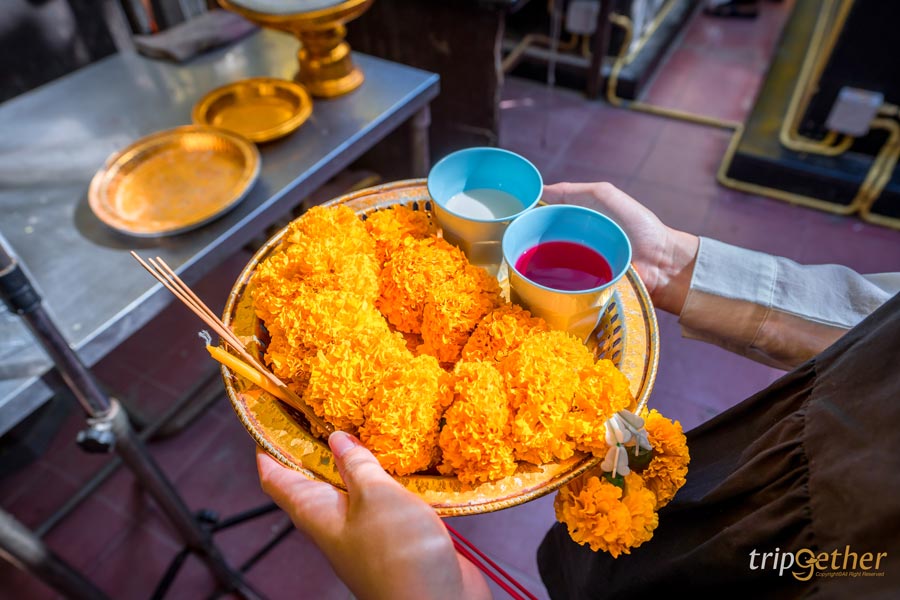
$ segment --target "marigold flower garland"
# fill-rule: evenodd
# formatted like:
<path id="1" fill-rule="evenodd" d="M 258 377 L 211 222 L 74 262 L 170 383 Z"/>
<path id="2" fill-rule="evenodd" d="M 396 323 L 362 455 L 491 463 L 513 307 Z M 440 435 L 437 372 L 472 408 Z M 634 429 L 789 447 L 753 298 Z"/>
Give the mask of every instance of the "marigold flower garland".
<path id="1" fill-rule="evenodd" d="M 544 321 L 503 299 L 497 281 L 482 269 L 469 264 L 462 252 L 439 237 L 427 213 L 399 205 L 360 217 L 348 207 L 313 208 L 289 227 L 280 247 L 258 266 L 253 282 L 253 307 L 270 335 L 264 358 L 271 368 L 322 417 L 336 427 L 356 434 L 394 476 L 436 471 L 472 485 L 511 476 L 524 463 L 541 464 L 586 451 L 616 462 L 611 475 L 587 475 L 561 489 L 556 502 L 557 515 L 575 540 L 618 556 L 650 538 L 657 523 L 656 512 L 684 482 L 688 457 L 680 427 L 653 411 L 627 421 L 620 416 L 636 408 L 627 380 L 609 360 L 596 360 L 576 337 L 549 329 Z M 653 447 L 653 456 L 642 471 L 622 469 L 626 446 L 611 433 L 609 422 L 625 423 L 634 447 Z"/>
<path id="2" fill-rule="evenodd" d="M 680 423 L 668 420 L 655 410 L 644 410 L 641 418 L 623 410 L 606 423 L 607 452 L 599 467 L 562 487 L 556 497 L 555 508 L 557 519 L 566 525 L 571 538 L 579 544 L 589 545 L 593 551 L 603 550 L 616 557 L 650 540 L 658 522 L 657 511 L 670 501 L 685 482 L 689 458 L 686 442 Z"/>

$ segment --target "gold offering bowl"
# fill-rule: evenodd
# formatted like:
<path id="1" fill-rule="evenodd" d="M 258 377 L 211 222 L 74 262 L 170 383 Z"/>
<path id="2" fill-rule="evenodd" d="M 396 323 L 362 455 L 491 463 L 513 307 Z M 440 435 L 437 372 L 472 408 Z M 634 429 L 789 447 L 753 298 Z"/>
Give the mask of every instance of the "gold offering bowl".
<path id="1" fill-rule="evenodd" d="M 261 26 L 287 32 L 297 37 L 301 44 L 298 54 L 299 70 L 295 76 L 295 80 L 305 86 L 314 97 L 331 98 L 343 95 L 359 87 L 364 80 L 364 74 L 353 63 L 349 44 L 345 41 L 346 31 L 345 24 L 359 16 L 368 9 L 373 0 L 343 0 L 324 7 L 302 12 L 284 12 L 267 8 L 280 4 L 255 0 L 218 0 L 223 8 L 232 11 Z M 302 7 L 304 1 L 295 0 L 281 4 L 285 10 Z M 329 4 L 326 0 L 312 0 L 305 3 L 313 7 Z"/>
<path id="2" fill-rule="evenodd" d="M 227 394 L 239 419 L 256 442 L 281 463 L 305 474 L 310 478 L 340 487 L 344 486 L 326 442 L 314 434 L 300 413 L 279 402 L 227 367 L 222 367 L 222 371 Z M 400 483 L 430 504 L 440 516 L 457 516 L 490 512 L 518 505 L 549 493 L 599 463 L 601 458 L 579 453 L 571 458 L 542 465 L 525 467 L 502 479 L 473 486 L 464 485 L 454 476 L 441 476 L 434 474 L 416 474 L 396 478 Z M 655 313 L 646 289 L 635 271 L 630 267 L 627 273 L 617 284 L 614 299 L 606 310 L 596 333 L 598 339 L 589 345 L 598 358 L 608 358 L 629 378 L 632 393 L 638 403 L 646 403 L 655 381 L 659 356 L 659 336 Z M 248 340 L 248 351 L 261 353 L 264 336 L 253 307 L 254 274 L 256 267 L 272 253 L 278 250 L 287 227 L 275 235 L 256 252 L 238 278 L 229 296 L 222 321 L 240 338 Z M 433 207 L 424 179 L 394 182 L 354 192 L 331 201 L 326 206 L 345 205 L 362 215 L 398 204 L 430 212 Z M 503 288 L 502 273 L 498 277 Z"/>

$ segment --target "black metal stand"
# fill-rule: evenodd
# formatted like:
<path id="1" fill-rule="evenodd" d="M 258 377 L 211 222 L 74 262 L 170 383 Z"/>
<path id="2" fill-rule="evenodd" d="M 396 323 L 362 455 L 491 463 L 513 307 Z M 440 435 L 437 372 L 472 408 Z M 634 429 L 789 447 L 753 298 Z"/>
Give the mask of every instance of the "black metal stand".
<path id="1" fill-rule="evenodd" d="M 70 599 L 77 600 L 107 600 L 107 596 L 91 582 L 47 548 L 39 538 L 5 511 L 0 510 L 0 556 L 21 569 L 27 571 Z"/>
<path id="2" fill-rule="evenodd" d="M 57 369 L 85 412 L 89 427 L 78 435 L 78 443 L 85 451 L 96 452 L 115 451 L 124 463 L 133 473 L 144 489 L 153 497 L 185 543 L 187 551 L 196 553 L 205 563 L 224 591 L 237 593 L 248 600 L 262 598 L 244 580 L 240 572 L 230 567 L 212 540 L 210 530 L 201 526 L 148 452 L 132 428 L 124 411 L 116 400 L 107 396 L 91 373 L 68 344 L 43 307 L 41 299 L 22 268 L 7 249 L 0 236 L 0 298 L 15 312 L 22 317 L 55 364 Z M 40 564 L 22 561 L 28 570 L 37 574 L 42 572 Z M 27 554 L 19 559 L 30 558 Z"/>

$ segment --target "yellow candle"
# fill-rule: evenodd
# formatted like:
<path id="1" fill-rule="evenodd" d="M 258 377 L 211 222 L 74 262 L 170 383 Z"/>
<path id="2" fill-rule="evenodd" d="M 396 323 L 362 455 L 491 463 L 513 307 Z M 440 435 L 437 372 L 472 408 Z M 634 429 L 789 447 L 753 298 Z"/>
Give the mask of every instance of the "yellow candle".
<path id="1" fill-rule="evenodd" d="M 281 390 L 271 382 L 255 368 L 245 363 L 222 348 L 217 346 L 207 345 L 206 347 L 208 351 L 213 358 L 253 384 L 280 399 L 285 401 L 289 401 Z"/>

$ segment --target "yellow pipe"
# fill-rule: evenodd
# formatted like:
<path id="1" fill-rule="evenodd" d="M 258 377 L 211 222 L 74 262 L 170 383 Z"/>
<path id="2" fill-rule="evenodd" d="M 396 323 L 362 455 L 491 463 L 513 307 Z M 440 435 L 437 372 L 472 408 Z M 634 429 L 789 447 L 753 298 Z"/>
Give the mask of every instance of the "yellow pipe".
<path id="1" fill-rule="evenodd" d="M 627 101 L 617 95 L 617 88 L 618 78 L 622 69 L 631 62 L 674 5 L 674 0 L 670 0 L 653 21 L 635 49 L 626 56 L 626 52 L 633 36 L 633 27 L 631 19 L 623 15 L 614 13 L 610 15 L 610 21 L 624 30 L 624 38 L 615 62 L 608 77 L 606 94 L 608 102 L 612 105 L 664 117 L 672 118 L 697 124 L 731 130 L 736 130 L 741 127 L 741 123 L 692 113 L 675 109 L 661 107 L 638 101 Z"/>
<path id="2" fill-rule="evenodd" d="M 900 219 L 893 217 L 871 214 L 870 209 L 888 183 L 900 157 L 900 125 L 894 119 L 873 119 L 872 128 L 886 129 L 889 133 L 888 138 L 880 150 L 876 160 L 879 164 L 877 173 L 872 175 L 874 168 L 870 170 L 871 180 L 869 176 L 860 192 L 860 212 L 863 219 L 871 222 L 896 228 L 900 228 Z"/>
<path id="3" fill-rule="evenodd" d="M 849 149 L 853 143 L 854 137 L 846 135 L 842 136 L 834 131 L 829 131 L 821 141 L 799 135 L 799 122 L 801 115 L 808 105 L 824 70 L 824 66 L 832 52 L 838 36 L 852 7 L 853 0 L 844 0 L 839 6 L 834 25 L 829 31 L 830 17 L 836 4 L 836 0 L 826 0 L 821 7 L 807 50 L 782 126 L 779 131 L 779 142 L 792 151 L 814 153 L 829 156 L 837 156 Z M 835 143 L 840 137 L 840 143 Z"/>
<path id="4" fill-rule="evenodd" d="M 886 129 L 890 132 L 889 138 L 873 161 L 865 178 L 851 203 L 845 207 L 811 197 L 761 185 L 743 182 L 728 177 L 727 173 L 743 131 L 743 124 L 736 122 L 653 105 L 637 101 L 629 102 L 616 95 L 618 78 L 623 68 L 632 61 L 652 33 L 658 26 L 674 2 L 670 1 L 659 14 L 634 50 L 626 56 L 627 49 L 633 36 L 633 25 L 628 17 L 615 13 L 610 15 L 610 21 L 624 30 L 625 35 L 619 53 L 611 70 L 607 85 L 607 99 L 612 105 L 650 114 L 733 131 L 733 135 L 717 174 L 717 179 L 722 185 L 747 192 L 770 197 L 839 214 L 848 214 L 861 210 L 866 211 L 882 192 L 890 177 L 900 155 L 900 130 L 896 130 L 897 122 L 887 119 L 875 119 L 871 127 Z M 834 156 L 844 152 L 852 145 L 854 138 L 845 135 L 838 144 L 832 145 L 838 138 L 837 132 L 829 132 L 822 141 L 790 139 L 787 146 L 796 151 L 811 152 Z M 885 105 L 882 109 L 882 114 L 896 114 L 900 111 L 895 105 Z M 868 215 L 869 220 L 883 223 L 890 218 Z M 845 3 L 838 18 L 845 20 L 849 6 Z M 894 227 L 900 226 L 900 220 L 893 220 L 889 224 Z"/>

